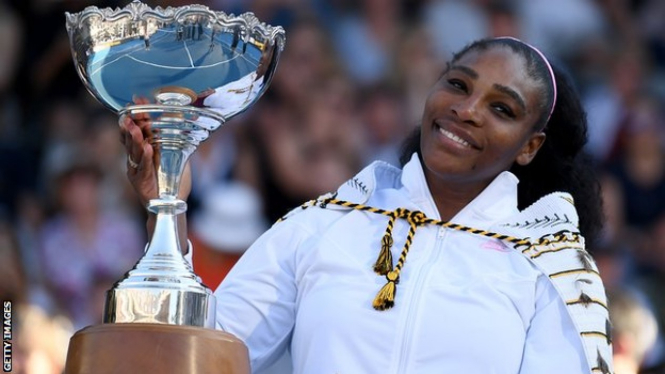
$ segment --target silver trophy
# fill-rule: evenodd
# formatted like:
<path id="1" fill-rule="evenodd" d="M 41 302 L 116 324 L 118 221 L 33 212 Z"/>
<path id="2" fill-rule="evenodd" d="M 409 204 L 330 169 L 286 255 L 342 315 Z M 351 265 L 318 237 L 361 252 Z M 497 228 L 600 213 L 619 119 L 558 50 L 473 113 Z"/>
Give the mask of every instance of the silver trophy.
<path id="1" fill-rule="evenodd" d="M 66 13 L 66 26 L 76 69 L 87 90 L 102 104 L 120 116 L 137 115 L 149 116 L 151 125 L 150 141 L 154 148 L 159 197 L 148 202 L 147 209 L 156 215 L 156 227 L 144 255 L 130 271 L 107 292 L 103 323 L 151 323 L 214 328 L 215 302 L 211 290 L 202 284 L 182 255 L 176 228 L 176 216 L 187 211 L 186 203 L 177 198 L 180 180 L 187 160 L 201 142 L 228 120 L 244 111 L 257 101 L 270 84 L 285 42 L 285 30 L 260 22 L 251 12 L 235 16 L 212 10 L 202 5 L 160 8 L 152 8 L 137 0 L 120 9 L 89 7 L 76 14 Z M 138 96 L 142 105 L 135 105 Z"/>

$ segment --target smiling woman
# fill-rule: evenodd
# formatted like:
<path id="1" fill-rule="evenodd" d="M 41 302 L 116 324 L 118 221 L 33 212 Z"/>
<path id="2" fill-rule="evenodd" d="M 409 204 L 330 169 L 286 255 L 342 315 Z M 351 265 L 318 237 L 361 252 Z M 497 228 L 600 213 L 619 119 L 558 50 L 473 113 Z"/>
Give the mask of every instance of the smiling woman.
<path id="1" fill-rule="evenodd" d="M 466 167 L 473 170 L 472 176 L 481 177 L 477 169 L 485 165 L 477 159 L 506 143 L 506 136 L 519 137 L 508 140 L 516 149 L 500 148 L 508 154 L 495 154 L 483 159 L 493 168 L 474 190 L 469 192 L 472 196 L 487 186 L 497 171 L 508 170 L 520 180 L 518 188 L 518 208 L 524 209 L 543 196 L 556 191 L 564 191 L 571 194 L 580 213 L 580 229 L 589 243 L 593 243 L 602 226 L 600 191 L 594 167 L 583 148 L 587 141 L 586 116 L 574 88 L 564 72 L 551 65 L 537 49 L 512 38 L 497 38 L 476 42 L 455 55 L 437 83 L 427 102 L 422 126 L 417 128 L 404 143 L 401 159 L 402 165 L 406 164 L 414 153 L 418 153 L 422 161 L 423 157 L 429 184 L 437 182 L 430 180 L 436 174 L 437 166 L 452 161 L 450 156 L 441 156 L 444 160 L 437 159 L 435 140 L 430 142 L 431 134 L 438 131 L 448 137 L 465 140 L 469 149 Z M 484 93 L 486 101 L 475 103 L 468 101 Z M 445 193 L 433 194 L 435 199 L 450 196 Z M 462 175 L 453 171 L 452 178 L 458 178 Z M 452 105 L 452 110 L 445 112 L 445 105 Z M 482 83 L 489 87 L 482 92 Z M 485 62 L 484 68 L 475 64 Z"/>
<path id="2" fill-rule="evenodd" d="M 376 161 L 334 191 L 293 210 L 271 228 L 247 250 L 216 291 L 218 328 L 236 335 L 248 345 L 252 369 L 256 373 L 290 350 L 295 373 L 500 373 L 504 374 L 612 373 L 610 326 L 604 289 L 597 267 L 585 247 L 600 228 L 600 207 L 597 183 L 587 167 L 582 149 L 586 139 L 586 121 L 576 93 L 563 74 L 552 67 L 538 50 L 514 38 L 500 38 L 477 41 L 454 56 L 428 96 L 420 128 L 405 142 L 401 169 Z M 142 137 L 131 120 L 122 124 L 127 150 L 141 150 Z M 144 201 L 150 198 L 150 175 L 133 175 L 132 182 Z M 141 154 L 131 153 L 132 159 L 141 159 Z"/>

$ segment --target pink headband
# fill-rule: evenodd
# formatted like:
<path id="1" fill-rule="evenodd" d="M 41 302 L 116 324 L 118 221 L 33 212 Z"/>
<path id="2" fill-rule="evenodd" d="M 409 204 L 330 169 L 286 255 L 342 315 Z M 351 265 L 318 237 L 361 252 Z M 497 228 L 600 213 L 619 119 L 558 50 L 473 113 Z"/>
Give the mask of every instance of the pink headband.
<path id="1" fill-rule="evenodd" d="M 549 72 L 552 83 L 553 91 L 553 102 L 547 118 L 547 123 L 549 120 L 554 110 L 556 104 L 557 94 L 557 88 L 555 76 L 551 65 L 548 60 L 542 52 L 534 46 L 514 37 L 506 36 L 504 37 L 500 37 L 494 38 L 499 40 L 504 39 L 512 40 L 524 45 L 528 47 L 537 53 L 544 62 Z"/>

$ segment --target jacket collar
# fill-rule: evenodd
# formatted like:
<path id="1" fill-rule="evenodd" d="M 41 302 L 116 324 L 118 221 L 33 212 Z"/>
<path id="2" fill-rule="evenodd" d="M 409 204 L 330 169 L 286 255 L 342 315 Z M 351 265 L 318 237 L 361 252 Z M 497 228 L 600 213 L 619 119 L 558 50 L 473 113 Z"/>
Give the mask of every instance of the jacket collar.
<path id="1" fill-rule="evenodd" d="M 453 218 L 452 222 L 468 226 L 487 229 L 495 223 L 520 212 L 517 207 L 517 186 L 519 182 L 518 178 L 510 172 L 504 171 L 497 176 L 483 191 Z M 423 213 L 432 218 L 441 219 L 426 181 L 422 165 L 417 154 L 414 153 L 410 161 L 404 166 L 401 179 L 402 184 L 412 200 Z"/>

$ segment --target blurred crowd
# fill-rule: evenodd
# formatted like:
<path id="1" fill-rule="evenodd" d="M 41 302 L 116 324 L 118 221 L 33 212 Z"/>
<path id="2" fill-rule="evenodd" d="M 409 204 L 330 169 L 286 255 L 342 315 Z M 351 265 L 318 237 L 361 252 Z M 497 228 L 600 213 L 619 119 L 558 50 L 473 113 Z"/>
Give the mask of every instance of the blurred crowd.
<path id="1" fill-rule="evenodd" d="M 213 289 L 250 243 L 276 219 L 303 202 L 334 189 L 374 159 L 397 164 L 402 139 L 418 124 L 427 92 L 440 75 L 451 52 L 482 36 L 513 35 L 537 46 L 572 75 L 588 112 L 590 142 L 588 146 L 600 177 L 607 223 L 601 240 L 588 245 L 595 256 L 611 300 L 617 295 L 615 348 L 622 372 L 665 373 L 665 153 L 665 0 L 210 0 L 195 2 L 229 13 L 253 12 L 263 21 L 286 28 L 287 44 L 269 90 L 250 110 L 236 117 L 205 141 L 191 158 L 193 189 L 188 202 L 190 236 L 195 246 L 194 266 Z M 125 177 L 126 159 L 119 138 L 116 115 L 107 110 L 85 90 L 75 70 L 66 33 L 64 12 L 79 12 L 86 6 L 121 7 L 130 1 L 54 0 L 0 0 L 0 300 L 12 300 L 16 312 L 15 371 L 29 373 L 61 373 L 68 337 L 82 327 L 100 322 L 105 291 L 140 259 L 147 237 L 144 212 Z M 152 6 L 178 6 L 193 2 L 177 1 L 145 1 Z"/>

